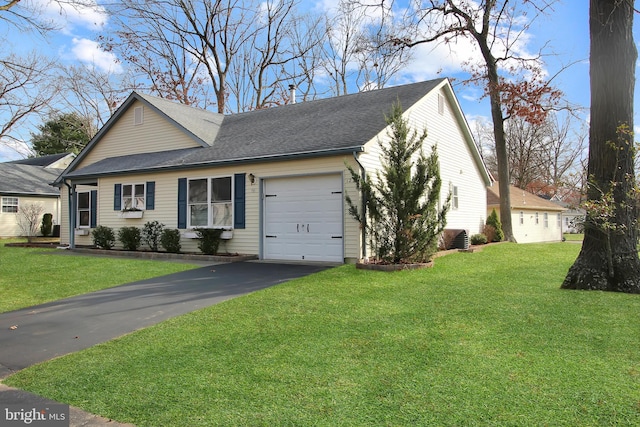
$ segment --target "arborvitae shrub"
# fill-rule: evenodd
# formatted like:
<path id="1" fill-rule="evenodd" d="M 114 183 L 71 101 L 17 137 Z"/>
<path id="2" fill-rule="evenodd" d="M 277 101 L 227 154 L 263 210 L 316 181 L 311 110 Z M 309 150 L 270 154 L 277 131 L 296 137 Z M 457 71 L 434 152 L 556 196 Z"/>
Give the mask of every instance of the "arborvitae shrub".
<path id="1" fill-rule="evenodd" d="M 42 235 L 46 237 L 50 235 L 52 232 L 53 226 L 52 221 L 53 215 L 50 213 L 45 213 L 43 216 L 42 220 L 42 224 L 40 230 Z"/>
<path id="2" fill-rule="evenodd" d="M 488 240 L 491 242 L 498 242 L 504 240 L 504 233 L 502 229 L 501 222 L 498 217 L 498 214 L 494 208 L 491 213 L 486 220 L 486 224 L 494 227 L 495 231 L 495 237 Z"/>

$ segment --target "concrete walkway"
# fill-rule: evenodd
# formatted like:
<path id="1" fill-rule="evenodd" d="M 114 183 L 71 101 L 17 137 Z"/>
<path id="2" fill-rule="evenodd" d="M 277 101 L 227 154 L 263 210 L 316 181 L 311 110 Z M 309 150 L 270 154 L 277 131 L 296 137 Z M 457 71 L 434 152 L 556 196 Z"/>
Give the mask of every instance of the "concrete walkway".
<path id="1" fill-rule="evenodd" d="M 34 364 L 83 349 L 160 322 L 164 320 L 299 277 L 305 276 L 326 269 L 327 265 L 290 264 L 255 262 L 240 262 L 209 266 L 128 284 L 7 313 L 0 313 L 0 379 Z M 0 403 L 26 403 L 39 397 L 4 387 L 0 389 Z M 98 424 L 75 423 L 72 410 L 72 425 L 86 426 L 117 425 L 113 423 Z"/>

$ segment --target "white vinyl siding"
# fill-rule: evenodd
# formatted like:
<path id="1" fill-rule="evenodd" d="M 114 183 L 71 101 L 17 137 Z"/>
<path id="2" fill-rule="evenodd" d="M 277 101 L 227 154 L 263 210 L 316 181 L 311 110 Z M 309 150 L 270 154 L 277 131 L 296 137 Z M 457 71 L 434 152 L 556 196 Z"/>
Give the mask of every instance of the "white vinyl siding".
<path id="1" fill-rule="evenodd" d="M 53 197 L 21 196 L 20 197 L 10 196 L 3 196 L 2 198 L 8 197 L 12 199 L 18 199 L 17 203 L 21 206 L 32 204 L 36 204 L 40 205 L 44 208 L 43 213 L 51 213 L 53 216 L 53 224 L 56 225 L 60 223 L 60 209 L 61 203 L 58 197 Z M 3 212 L 0 208 L 0 237 L 12 237 L 21 236 L 23 233 L 18 224 L 19 214 L 11 212 Z M 12 206 L 10 204 L 6 206 Z"/>
<path id="2" fill-rule="evenodd" d="M 144 110 L 144 119 L 142 124 L 134 125 L 135 108 L 142 106 L 137 100 L 108 131 L 99 141 L 76 168 L 81 168 L 105 158 L 162 151 L 199 147 L 198 143 L 161 115 L 148 108 Z"/>
<path id="3" fill-rule="evenodd" d="M 512 223 L 519 225 L 513 227 L 513 231 L 515 239 L 519 243 L 552 242 L 561 241 L 562 237 L 562 222 L 544 220 L 552 215 L 561 215 L 556 211 L 537 212 L 533 210 L 522 210 L 518 209 L 518 211 L 512 211 Z M 539 218 L 541 213 L 543 217 L 544 226 L 536 222 L 536 218 Z M 488 206 L 488 212 L 495 208 L 497 211 L 497 206 Z"/>
<path id="4" fill-rule="evenodd" d="M 426 129 L 427 135 L 423 149 L 426 156 L 430 155 L 432 146 L 437 145 L 441 179 L 443 183 L 455 183 L 459 193 L 458 200 L 459 209 L 450 209 L 447 215 L 447 228 L 469 230 L 470 234 L 481 233 L 487 216 L 486 185 L 481 171 L 473 156 L 476 149 L 473 140 L 466 140 L 463 128 L 467 124 L 458 120 L 454 113 L 457 108 L 451 105 L 453 101 L 443 87 L 434 91 L 405 111 L 404 115 L 409 119 L 410 125 L 419 130 Z M 390 139 L 385 129 L 378 136 L 366 144 L 366 153 L 360 155 L 359 159 L 372 179 L 379 166 L 380 150 L 378 141 L 385 143 Z M 440 199 L 444 202 L 450 191 L 450 185 L 442 185 Z M 442 116 L 438 113 L 439 95 L 443 98 L 445 106 Z"/>
<path id="5" fill-rule="evenodd" d="M 99 210 L 97 224 L 111 227 L 115 229 L 126 226 L 142 227 L 146 222 L 156 220 L 164 224 L 166 228 L 177 228 L 177 208 L 178 178 L 196 179 L 210 177 L 232 176 L 237 173 L 253 174 L 255 178 L 254 185 L 246 178 L 245 205 L 245 229 L 233 229 L 233 239 L 223 242 L 220 251 L 245 254 L 259 254 L 261 241 L 260 237 L 262 226 L 260 222 L 261 214 L 260 181 L 272 177 L 292 177 L 313 174 L 340 173 L 344 178 L 344 190 L 354 199 L 358 200 L 358 194 L 345 167 L 345 162 L 358 170 L 352 155 L 299 160 L 261 163 L 255 163 L 247 165 L 215 167 L 202 169 L 166 172 L 159 174 L 142 174 L 123 179 L 123 177 L 108 177 L 99 179 L 97 188 Z M 119 184 L 123 182 L 138 182 L 155 181 L 155 209 L 145 211 L 142 219 L 123 219 L 118 216 L 119 211 L 113 211 L 114 184 Z M 360 235 L 359 224 L 352 219 L 345 207 L 344 214 L 345 227 L 344 242 L 344 257 L 353 261 L 362 255 L 359 249 Z M 196 239 L 183 238 L 181 242 L 183 252 L 199 252 Z M 65 213 L 61 226 L 61 243 L 69 243 L 68 218 Z M 75 236 L 76 245 L 91 245 L 91 236 Z M 62 203 L 67 204 L 66 187 L 63 187 Z M 107 207 L 100 210 L 100 206 Z M 189 230 L 180 230 L 184 233 Z"/>

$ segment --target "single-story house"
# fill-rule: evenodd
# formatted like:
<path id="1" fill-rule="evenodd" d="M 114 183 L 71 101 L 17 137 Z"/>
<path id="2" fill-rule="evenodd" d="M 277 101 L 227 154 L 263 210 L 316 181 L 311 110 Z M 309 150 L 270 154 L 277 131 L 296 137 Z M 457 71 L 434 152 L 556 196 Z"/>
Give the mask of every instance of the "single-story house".
<path id="1" fill-rule="evenodd" d="M 65 153 L 0 163 L 0 217 L 0 237 L 15 237 L 25 234 L 20 226 L 20 208 L 33 204 L 40 205 L 43 209 L 43 213 L 52 213 L 54 225 L 59 225 L 61 216 L 60 203 L 60 190 L 51 185 L 62 171 L 69 165 L 75 155 Z"/>
<path id="2" fill-rule="evenodd" d="M 563 233 L 582 233 L 584 228 L 583 224 L 585 220 L 586 215 L 586 211 L 584 209 L 562 201 L 550 199 L 557 204 L 565 208 L 565 211 L 562 212 L 562 227 Z"/>
<path id="3" fill-rule="evenodd" d="M 518 243 L 549 242 L 562 240 L 562 212 L 567 210 L 555 203 L 514 186 L 510 186 L 511 216 L 514 237 Z M 487 211 L 489 215 L 494 208 L 500 216 L 500 194 L 498 182 L 494 182 L 492 186 L 487 188 Z"/>
<path id="4" fill-rule="evenodd" d="M 429 81 L 230 115 L 224 115 L 137 93 L 131 94 L 56 182 L 62 193 L 62 243 L 72 246 L 92 244 L 91 229 L 101 224 L 115 229 L 125 226 L 142 226 L 148 221 L 157 221 L 181 231 L 182 251 L 197 252 L 194 227 L 223 228 L 228 239 L 219 250 L 233 253 L 254 254 L 263 259 L 350 262 L 370 255 L 363 230 L 349 214 L 345 201 L 347 193 L 354 200 L 360 200 L 346 165 L 372 177 L 380 167 L 380 144 L 386 144 L 389 138 L 385 115 L 389 114 L 393 103 L 400 102 L 412 128 L 429 131 L 424 148 L 427 153 L 437 143 L 443 183 L 441 199 L 453 192 L 452 208 L 448 216 L 448 227 L 479 232 L 486 218 L 486 189 L 490 179 L 449 81 L 438 79 Z"/>

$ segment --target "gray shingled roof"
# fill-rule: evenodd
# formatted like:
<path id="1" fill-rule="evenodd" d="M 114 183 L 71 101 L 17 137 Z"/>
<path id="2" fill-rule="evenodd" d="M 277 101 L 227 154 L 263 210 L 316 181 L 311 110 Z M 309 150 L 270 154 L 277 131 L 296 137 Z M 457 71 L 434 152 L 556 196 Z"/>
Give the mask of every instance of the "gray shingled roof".
<path id="1" fill-rule="evenodd" d="M 172 101 L 144 94 L 136 94 L 146 101 L 159 111 L 204 142 L 210 145 L 215 139 L 224 118 L 224 115 L 201 109 L 192 107 Z"/>
<path id="2" fill-rule="evenodd" d="M 219 130 L 211 141 L 211 147 L 206 147 L 109 158 L 63 175 L 67 177 L 82 177 L 170 168 L 187 168 L 219 163 L 249 161 L 287 157 L 321 155 L 329 153 L 343 153 L 357 151 L 386 127 L 385 116 L 390 110 L 393 103 L 399 100 L 402 106 L 406 110 L 443 82 L 444 78 L 429 81 L 330 98 L 292 104 L 272 108 L 225 116 Z M 154 102 L 154 106 L 178 122 L 181 117 L 194 109 L 152 97 L 144 96 L 145 101 Z M 200 127 L 214 126 L 193 116 L 193 124 L 182 120 L 180 125 Z"/>
<path id="3" fill-rule="evenodd" d="M 59 190 L 49 184 L 53 182 L 58 176 L 61 171 L 46 169 L 39 166 L 11 163 L 0 163 L 0 194 L 7 195 L 29 195 L 52 196 L 59 196 Z"/>
<path id="4" fill-rule="evenodd" d="M 60 154 L 55 154 L 36 157 L 11 161 L 6 163 L 18 164 L 38 166 L 46 167 L 65 157 L 69 155 L 69 153 L 62 153 Z"/>

